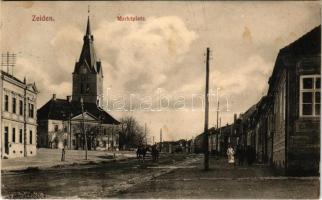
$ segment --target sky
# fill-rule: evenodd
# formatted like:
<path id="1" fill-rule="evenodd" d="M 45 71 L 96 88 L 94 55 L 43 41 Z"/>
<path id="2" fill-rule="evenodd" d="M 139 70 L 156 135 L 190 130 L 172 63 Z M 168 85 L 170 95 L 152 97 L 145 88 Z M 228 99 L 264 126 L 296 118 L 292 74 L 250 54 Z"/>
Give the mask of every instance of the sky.
<path id="1" fill-rule="evenodd" d="M 203 132 L 204 122 L 204 114 L 203 101 L 205 88 L 206 48 L 210 47 L 210 110 L 209 123 L 211 127 L 216 125 L 217 104 L 219 100 L 219 114 L 221 126 L 232 122 L 234 113 L 239 115 L 258 102 L 267 92 L 269 79 L 279 50 L 291 43 L 320 24 L 320 2 L 222 2 L 218 1 L 210 2 L 201 1 L 187 2 L 183 1 L 171 2 L 162 1 L 158 2 L 143 1 L 139 2 L 84 2 L 38 2 L 5 2 L 1 1 L 1 51 L 17 53 L 17 61 L 12 73 L 21 80 L 25 76 L 29 82 L 35 82 L 39 91 L 37 107 L 39 108 L 52 98 L 52 94 L 56 94 L 58 98 L 64 98 L 72 93 L 72 74 L 75 63 L 79 58 L 85 32 L 89 5 L 92 32 L 97 56 L 102 62 L 104 77 L 104 108 L 117 119 L 127 116 L 134 116 L 142 125 L 147 124 L 150 142 L 153 136 L 158 142 L 160 129 L 162 128 L 164 140 L 190 139 Z M 118 21 L 116 16 L 133 16 L 144 17 L 145 21 Z M 53 17 L 54 21 L 33 21 L 33 15 Z"/>

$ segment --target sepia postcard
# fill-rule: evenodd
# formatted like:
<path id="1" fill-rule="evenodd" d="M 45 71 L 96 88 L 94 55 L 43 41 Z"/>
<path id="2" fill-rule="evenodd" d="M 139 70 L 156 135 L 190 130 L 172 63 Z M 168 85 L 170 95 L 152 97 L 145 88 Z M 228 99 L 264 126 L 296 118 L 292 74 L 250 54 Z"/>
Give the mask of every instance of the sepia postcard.
<path id="1" fill-rule="evenodd" d="M 320 199 L 320 194 L 321 34 L 321 1 L 1 1 L 0 45 L 1 49 L 0 102 L 1 198 L 6 199 L 252 199 Z"/>

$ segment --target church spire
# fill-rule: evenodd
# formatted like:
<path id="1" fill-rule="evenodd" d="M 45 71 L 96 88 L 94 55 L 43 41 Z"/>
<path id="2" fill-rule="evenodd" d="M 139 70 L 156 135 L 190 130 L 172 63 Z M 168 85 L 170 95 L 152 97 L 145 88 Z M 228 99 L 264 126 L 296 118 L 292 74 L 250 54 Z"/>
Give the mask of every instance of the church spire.
<path id="1" fill-rule="evenodd" d="M 84 34 L 83 41 L 84 41 L 79 60 L 76 64 L 74 71 L 74 73 L 79 73 L 80 69 L 82 68 L 86 68 L 85 72 L 86 71 L 97 74 L 102 74 L 101 63 L 97 58 L 96 55 L 94 45 L 94 38 L 91 32 L 90 19 L 90 11 L 88 6 L 88 17 L 87 22 L 85 36 Z"/>
<path id="2" fill-rule="evenodd" d="M 86 35 L 91 35 L 90 22 L 90 7 L 88 4 L 88 18 L 87 22 Z"/>
<path id="3" fill-rule="evenodd" d="M 88 16 L 87 25 L 86 31 L 86 35 L 90 36 L 91 35 L 90 22 L 90 16 Z"/>

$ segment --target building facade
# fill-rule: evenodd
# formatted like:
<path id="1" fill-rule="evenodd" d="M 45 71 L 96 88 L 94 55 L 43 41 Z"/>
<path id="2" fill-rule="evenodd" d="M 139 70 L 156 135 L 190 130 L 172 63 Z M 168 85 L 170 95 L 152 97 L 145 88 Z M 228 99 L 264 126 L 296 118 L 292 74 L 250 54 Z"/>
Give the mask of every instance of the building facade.
<path id="1" fill-rule="evenodd" d="M 39 147 L 50 148 L 64 148 L 76 150 L 81 150 L 85 149 L 85 135 L 83 130 L 85 129 L 87 142 L 87 150 L 119 150 L 119 134 L 122 130 L 122 127 L 119 122 L 102 109 L 95 104 L 91 103 L 83 103 L 83 110 L 82 107 L 81 102 L 73 101 L 69 98 L 63 99 L 58 99 L 54 94 L 52 99 L 38 110 L 38 133 Z"/>
<path id="2" fill-rule="evenodd" d="M 321 63 L 321 27 L 318 26 L 294 42 L 280 50 L 276 60 L 272 76 L 269 81 L 269 87 L 268 96 L 272 98 L 273 104 L 273 108 L 272 117 L 274 122 L 273 129 L 273 163 L 276 168 L 282 168 L 287 174 L 309 173 L 319 173 L 320 153 L 320 95 L 321 89 L 320 85 Z"/>
<path id="3" fill-rule="evenodd" d="M 35 83 L 26 83 L 26 80 L 22 81 L 13 76 L 7 72 L 1 71 L 0 89 L 1 93 L 1 158 L 11 158 L 27 156 L 33 156 L 37 154 L 36 143 L 37 145 L 37 118 L 36 111 L 38 90 L 37 89 Z"/>

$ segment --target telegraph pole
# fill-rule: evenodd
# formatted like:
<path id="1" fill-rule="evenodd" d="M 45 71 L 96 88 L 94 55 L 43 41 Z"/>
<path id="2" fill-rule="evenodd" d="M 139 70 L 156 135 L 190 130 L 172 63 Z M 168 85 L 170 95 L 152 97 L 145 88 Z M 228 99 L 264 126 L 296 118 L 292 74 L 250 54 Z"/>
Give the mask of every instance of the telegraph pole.
<path id="1" fill-rule="evenodd" d="M 145 135 L 145 145 L 147 145 L 147 137 L 146 130 L 147 126 L 146 128 L 146 124 L 145 122 L 145 127 L 144 131 Z"/>
<path id="2" fill-rule="evenodd" d="M 5 66 L 7 67 L 7 73 L 10 74 L 10 72 L 9 68 L 11 67 L 11 74 L 13 77 L 13 67 L 15 66 L 16 58 L 16 54 L 14 53 L 5 52 L 7 53 L 2 53 L 1 58 L 1 68 Z"/>
<path id="3" fill-rule="evenodd" d="M 160 153 L 162 149 L 162 127 L 160 130 Z"/>
<path id="4" fill-rule="evenodd" d="M 206 79 L 205 98 L 205 116 L 204 133 L 203 137 L 204 155 L 204 170 L 209 170 L 209 161 L 208 138 L 208 127 L 209 109 L 209 56 L 210 50 L 211 49 L 207 48 L 206 63 Z"/>
<path id="5" fill-rule="evenodd" d="M 85 160 L 87 160 L 87 138 L 85 128 L 84 112 L 83 103 L 83 98 L 81 98 L 81 103 L 82 115 L 83 127 L 82 125 L 83 131 L 83 132 L 85 139 Z"/>
<path id="6" fill-rule="evenodd" d="M 219 119 L 219 135 L 221 135 L 221 116 Z M 219 153 L 219 149 L 220 151 L 219 146 L 219 136 L 217 142 L 218 149 L 218 153 Z"/>
<path id="7" fill-rule="evenodd" d="M 217 106 L 217 118 L 216 116 L 217 120 L 217 126 L 216 124 L 217 128 L 217 132 L 219 128 L 218 124 L 219 114 L 219 109 L 220 103 L 219 105 L 219 101 L 218 99 Z M 216 149 L 218 152 L 218 132 L 216 135 Z"/>

